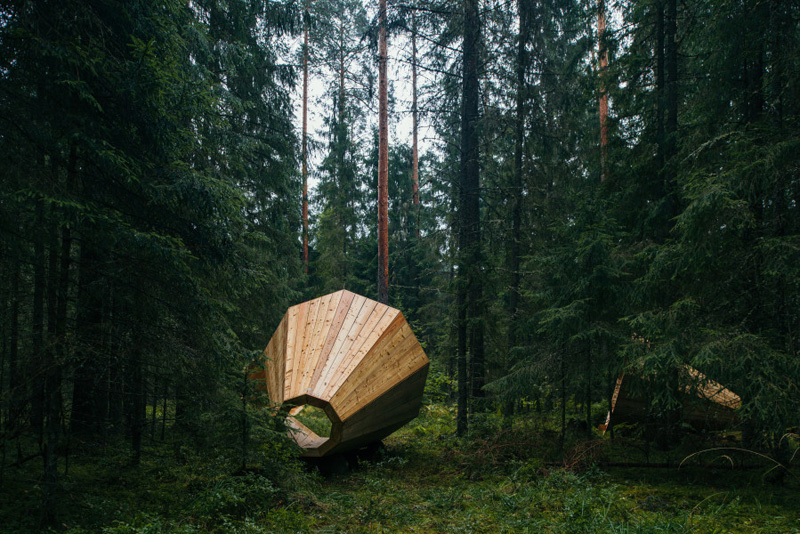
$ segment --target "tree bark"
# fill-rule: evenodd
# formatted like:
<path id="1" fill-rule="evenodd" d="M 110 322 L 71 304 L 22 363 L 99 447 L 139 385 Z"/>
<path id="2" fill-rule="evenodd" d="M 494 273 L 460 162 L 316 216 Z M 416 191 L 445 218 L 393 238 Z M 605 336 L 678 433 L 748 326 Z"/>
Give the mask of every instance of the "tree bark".
<path id="1" fill-rule="evenodd" d="M 20 260 L 16 250 L 12 256 L 11 279 L 10 313 L 8 360 L 8 377 L 9 389 L 7 410 L 4 427 L 5 434 L 9 436 L 16 432 L 21 404 L 20 392 L 22 385 L 19 373 L 19 304 Z"/>
<path id="2" fill-rule="evenodd" d="M 468 318 L 470 334 L 469 358 L 472 396 L 483 397 L 484 372 L 483 337 L 481 267 L 482 262 L 481 253 L 479 179 L 479 155 L 478 138 L 479 90 L 478 59 L 481 35 L 477 0 L 465 0 L 465 26 L 463 60 L 462 133 L 461 146 L 462 170 L 463 219 L 465 263 L 461 266 L 467 275 L 468 297 Z"/>
<path id="3" fill-rule="evenodd" d="M 416 236 L 419 243 L 420 237 L 419 217 L 420 213 L 419 185 L 418 144 L 418 113 L 417 90 L 417 29 L 416 12 L 412 10 L 412 180 L 413 202 L 415 209 L 415 219 Z"/>
<path id="4" fill-rule="evenodd" d="M 308 183 L 307 160 L 307 125 L 308 103 L 308 35 L 309 13 L 306 5 L 304 12 L 304 33 L 303 56 L 303 100 L 302 119 L 303 123 L 302 142 L 302 164 L 303 186 L 302 211 L 303 225 L 303 257 L 304 273 L 308 276 L 308 240 L 309 236 L 308 229 Z"/>
<path id="5" fill-rule="evenodd" d="M 677 145 L 678 115 L 678 46 L 676 38 L 677 28 L 677 0 L 666 0 L 665 27 L 665 41 L 667 85 L 667 111 L 666 126 L 667 158 L 674 157 Z"/>
<path id="6" fill-rule="evenodd" d="M 598 0 L 598 52 L 600 84 L 599 109 L 600 123 L 601 172 L 601 182 L 604 182 L 608 177 L 608 109 L 607 74 L 608 58 L 605 40 L 606 17 L 604 0 Z"/>
<path id="7" fill-rule="evenodd" d="M 100 346 L 100 327 L 102 319 L 101 304 L 96 286 L 97 276 L 96 268 L 98 257 L 93 245 L 87 238 L 88 233 L 85 228 L 81 233 L 81 244 L 79 258 L 79 271 L 76 322 L 76 338 L 79 354 L 74 374 L 74 383 L 70 423 L 71 431 L 78 435 L 87 435 L 96 432 L 100 425 L 98 378 L 104 374 L 95 349 Z"/>
<path id="8" fill-rule="evenodd" d="M 32 312 L 32 355 L 27 383 L 31 386 L 29 395 L 31 408 L 31 428 L 41 447 L 44 418 L 44 379 L 43 375 L 44 345 L 44 302 L 46 281 L 45 280 L 45 254 L 42 230 L 45 226 L 44 201 L 38 199 L 35 210 L 36 232 L 34 236 L 34 286 Z"/>
<path id="9" fill-rule="evenodd" d="M 379 145 L 378 184 L 378 301 L 385 304 L 389 303 L 388 286 L 388 176 L 388 100 L 387 55 L 386 0 L 379 0 L 379 7 Z"/>
<path id="10" fill-rule="evenodd" d="M 457 349 L 456 364 L 457 386 L 457 427 L 456 432 L 457 436 L 465 436 L 468 430 L 469 396 L 467 350 L 467 293 L 464 280 L 460 274 L 456 282 L 456 312 L 457 316 L 456 325 Z"/>
<path id="11" fill-rule="evenodd" d="M 461 149 L 459 207 L 459 261 L 457 291 L 459 345 L 458 349 L 459 379 L 459 422 L 463 419 L 464 423 L 458 431 L 461 436 L 467 431 L 465 411 L 469 408 L 467 395 L 482 394 L 483 376 L 483 327 L 480 305 L 482 295 L 479 277 L 481 257 L 480 250 L 479 175 L 479 157 L 477 128 L 479 101 L 478 60 L 480 33 L 477 0 L 464 0 L 464 22 L 461 131 Z M 469 331 L 469 383 L 460 367 L 467 364 L 466 345 L 467 331 Z"/>
<path id="12" fill-rule="evenodd" d="M 509 303 L 508 350 L 512 353 L 517 344 L 517 333 L 516 322 L 519 303 L 520 275 L 520 243 L 522 200 L 524 131 L 526 112 L 526 102 L 527 94 L 526 75 L 528 63 L 527 45 L 530 38 L 529 0 L 518 0 L 519 26 L 516 81 L 517 85 L 514 160 L 514 171 L 512 189 L 512 224 L 510 244 L 510 280 Z M 506 413 L 510 415 L 513 411 L 514 401 L 506 403 Z M 511 366 L 515 363 L 513 355 L 508 359 Z"/>
<path id="13" fill-rule="evenodd" d="M 664 153 L 665 143 L 664 112 L 666 105 L 666 101 L 665 97 L 666 91 L 664 46 L 664 0 L 656 0 L 655 4 L 656 14 L 656 24 L 655 31 L 656 35 L 655 56 L 656 63 L 655 68 L 656 94 L 656 130 L 657 162 L 659 178 L 659 187 L 657 193 L 659 197 L 663 195 L 664 187 L 664 170 L 663 170 L 665 158 Z"/>

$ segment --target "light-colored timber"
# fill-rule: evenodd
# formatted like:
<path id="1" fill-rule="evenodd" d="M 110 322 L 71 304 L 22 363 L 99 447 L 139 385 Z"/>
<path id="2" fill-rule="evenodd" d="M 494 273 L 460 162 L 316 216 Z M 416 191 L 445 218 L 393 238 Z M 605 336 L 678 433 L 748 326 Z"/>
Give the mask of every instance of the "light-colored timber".
<path id="1" fill-rule="evenodd" d="M 265 348 L 265 372 L 250 374 L 252 379 L 263 382 L 272 404 L 289 409 L 288 423 L 291 436 L 306 456 L 322 456 L 352 450 L 384 438 L 418 415 L 430 361 L 400 311 L 370 299 L 343 290 L 290 307 Z M 321 437 L 295 419 L 304 405 L 311 405 L 322 409 L 331 421 L 331 434 L 329 438 Z"/>
<path id="2" fill-rule="evenodd" d="M 707 377 L 699 371 L 689 366 L 684 366 L 683 371 L 680 375 L 683 398 L 681 413 L 682 421 L 698 429 L 720 430 L 729 428 L 739 421 L 735 410 L 741 406 L 741 398 L 733 392 Z M 644 421 L 647 417 L 647 408 L 648 404 L 645 393 L 647 387 L 639 375 L 621 372 L 617 379 L 611 401 L 611 410 L 608 412 L 605 425 L 600 425 L 603 432 L 613 423 L 636 422 Z"/>

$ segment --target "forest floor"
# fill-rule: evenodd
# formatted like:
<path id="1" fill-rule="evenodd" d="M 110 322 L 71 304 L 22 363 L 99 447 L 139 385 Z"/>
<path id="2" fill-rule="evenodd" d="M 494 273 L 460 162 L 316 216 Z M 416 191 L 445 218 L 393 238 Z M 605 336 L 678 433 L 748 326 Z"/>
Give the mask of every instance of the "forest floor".
<path id="1" fill-rule="evenodd" d="M 70 475 L 62 479 L 58 532 L 81 533 L 288 533 L 509 533 L 760 532 L 769 533 L 800 532 L 800 482 L 793 471 L 782 476 L 755 455 L 727 450 L 693 456 L 677 467 L 687 453 L 676 449 L 668 453 L 646 450 L 634 439 L 621 436 L 586 442 L 574 436 L 568 440 L 566 462 L 556 462 L 558 435 L 532 413 L 511 422 L 491 413 L 474 417 L 470 439 L 454 438 L 454 409 L 441 403 L 424 407 L 420 417 L 386 440 L 381 457 L 360 463 L 346 473 L 326 476 L 277 462 L 243 473 L 231 474 L 230 461 L 223 453 L 194 456 L 187 449 L 165 444 L 145 451 L 140 467 L 131 467 L 127 450 L 111 448 L 71 459 Z M 20 468 L 6 469 L 0 492 L 0 532 L 38 532 L 36 508 L 41 498 L 41 485 L 31 462 Z M 641 463 L 646 456 L 653 462 L 671 467 L 607 467 L 619 463 Z M 685 444 L 687 450 L 700 450 L 701 443 L 696 439 Z"/>
<path id="2" fill-rule="evenodd" d="M 768 465 L 746 464 L 747 469 L 730 469 L 728 459 L 739 465 L 747 461 L 748 452 L 737 458 L 731 452 L 715 451 L 689 458 L 679 469 L 678 451 L 671 451 L 672 467 L 597 467 L 595 462 L 640 463 L 641 450 L 627 457 L 605 440 L 576 446 L 572 454 L 566 455 L 570 469 L 557 466 L 541 458 L 554 450 L 553 444 L 536 443 L 543 433 L 520 427 L 503 433 L 507 439 L 473 439 L 466 446 L 452 438 L 454 412 L 441 406 L 430 406 L 426 414 L 387 441 L 387 458 L 344 476 L 326 479 L 309 509 L 312 532 L 368 533 L 387 532 L 529 533 L 548 532 L 568 533 L 607 532 L 621 533 L 680 532 L 712 533 L 719 532 L 800 532 L 799 480 L 789 473 L 778 485 Z M 651 462 L 663 464 L 670 454 L 651 452 Z"/>

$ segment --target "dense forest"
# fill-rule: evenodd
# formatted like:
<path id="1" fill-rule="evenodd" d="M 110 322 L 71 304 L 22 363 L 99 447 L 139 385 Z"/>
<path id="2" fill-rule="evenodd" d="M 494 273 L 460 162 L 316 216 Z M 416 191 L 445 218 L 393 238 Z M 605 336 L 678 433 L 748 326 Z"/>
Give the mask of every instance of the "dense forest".
<path id="1" fill-rule="evenodd" d="M 718 453 L 775 484 L 798 485 L 792 469 L 800 414 L 800 3 L 782 0 L 517 0 L 409 1 L 315 0 L 2 0 L 0 7 L 0 491 L 0 530 L 94 532 L 445 532 L 456 526 L 385 515 L 412 501 L 424 517 L 449 516 L 475 532 L 540 532 L 539 516 L 556 532 L 713 531 L 721 516 L 704 517 L 698 507 L 715 492 L 693 494 L 680 521 L 649 501 L 661 519 L 603 506 L 626 498 L 595 470 L 622 461 L 672 466 L 702 449 L 726 446 L 744 453 Z M 422 415 L 372 467 L 327 483 L 298 462 L 283 419 L 249 375 L 288 307 L 343 288 L 401 309 L 432 362 Z M 690 429 L 682 415 L 686 394 L 710 380 L 723 384 L 740 397 L 735 424 L 722 433 Z M 736 521 L 715 531 L 798 531 L 800 509 L 779 508 L 783 489 L 767 485 L 735 499 L 790 522 L 772 525 Z M 620 373 L 636 377 L 647 415 L 645 422 L 601 431 Z M 424 488 L 437 477 L 453 482 L 448 489 L 401 499 L 387 481 L 407 477 Z M 587 513 L 609 523 L 586 523 L 567 496 L 534 512 L 525 505 L 579 487 Z M 467 511 L 486 498 L 485 507 L 508 507 L 502 519 Z M 730 517 L 756 516 L 755 508 L 733 510 Z M 676 489 L 687 482 L 669 470 Z"/>

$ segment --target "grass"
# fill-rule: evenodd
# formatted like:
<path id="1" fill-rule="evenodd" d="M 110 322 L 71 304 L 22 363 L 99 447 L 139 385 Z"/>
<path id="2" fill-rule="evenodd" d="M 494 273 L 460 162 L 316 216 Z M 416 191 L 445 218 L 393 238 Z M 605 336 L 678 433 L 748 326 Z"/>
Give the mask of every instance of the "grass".
<path id="1" fill-rule="evenodd" d="M 387 440 L 387 457 L 346 476 L 323 481 L 317 493 L 318 501 L 306 511 L 314 520 L 312 532 L 364 533 L 397 532 L 442 533 L 446 532 L 497 533 L 555 532 L 561 533 L 617 532 L 621 533 L 678 532 L 708 533 L 723 532 L 800 532 L 800 506 L 795 479 L 783 486 L 772 486 L 763 477 L 765 470 L 726 471 L 693 464 L 680 469 L 626 468 L 601 469 L 583 464 L 577 472 L 548 465 L 546 458 L 552 451 L 552 444 L 537 442 L 550 434 L 517 426 L 497 439 L 476 435 L 464 440 L 453 439 L 452 410 L 442 406 L 430 406 L 423 416 Z"/>
<path id="2" fill-rule="evenodd" d="M 267 533 L 524 533 L 531 532 L 574 533 L 705 533 L 800 532 L 800 485 L 792 474 L 781 485 L 773 485 L 765 474 L 769 466 L 737 471 L 704 464 L 722 465 L 717 454 L 694 457 L 681 468 L 597 468 L 596 462 L 640 461 L 647 454 L 653 462 L 678 464 L 682 451 L 646 451 L 633 437 L 599 440 L 588 445 L 571 436 L 567 461 L 571 469 L 557 466 L 558 452 L 548 422 L 529 414 L 510 422 L 491 414 L 475 416 L 469 438 L 454 438 L 454 410 L 445 404 L 426 406 L 419 418 L 386 440 L 386 450 L 380 459 L 364 463 L 347 474 L 326 478 L 300 470 L 277 450 L 264 451 L 261 468 L 234 474 L 236 462 L 222 449 L 201 455 L 173 444 L 153 447 L 144 454 L 141 467 L 132 467 L 126 448 L 111 448 L 77 456 L 63 484 L 57 531 L 72 533 Z M 8 472 L 0 493 L 0 532 L 36 532 L 36 507 L 42 495 L 37 466 L 34 462 Z M 686 451 L 703 444 L 708 437 L 694 437 L 681 445 Z"/>
<path id="3" fill-rule="evenodd" d="M 332 424 L 330 420 L 322 409 L 311 405 L 305 405 L 302 410 L 293 417 L 320 437 L 330 437 Z"/>

